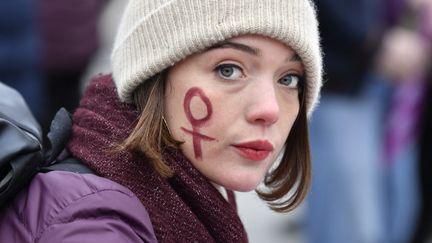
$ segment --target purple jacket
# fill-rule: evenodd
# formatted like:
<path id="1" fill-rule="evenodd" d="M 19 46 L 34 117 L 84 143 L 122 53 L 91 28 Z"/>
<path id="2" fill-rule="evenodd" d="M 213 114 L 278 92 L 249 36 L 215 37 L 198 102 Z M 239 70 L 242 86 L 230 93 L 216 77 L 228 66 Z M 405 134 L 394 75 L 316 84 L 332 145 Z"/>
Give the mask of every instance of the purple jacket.
<path id="1" fill-rule="evenodd" d="M 53 172 L 37 174 L 29 186 L 18 194 L 11 203 L 4 207 L 0 212 L 0 242 L 14 243 L 35 242 L 47 243 L 76 242 L 82 243 L 91 242 L 116 243 L 157 242 L 147 211 L 136 196 L 130 190 L 110 180 L 91 174 L 80 174 L 69 172 L 55 171 Z"/>

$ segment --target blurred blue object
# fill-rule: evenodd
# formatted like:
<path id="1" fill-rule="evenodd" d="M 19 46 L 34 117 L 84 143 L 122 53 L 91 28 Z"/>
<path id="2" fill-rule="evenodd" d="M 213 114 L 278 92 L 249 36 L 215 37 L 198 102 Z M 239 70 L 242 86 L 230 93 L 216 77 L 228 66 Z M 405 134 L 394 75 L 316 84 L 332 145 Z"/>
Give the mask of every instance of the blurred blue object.
<path id="1" fill-rule="evenodd" d="M 367 79 L 364 89 L 355 97 L 327 94 L 322 98 L 322 102 L 312 118 L 310 129 L 313 166 L 312 187 L 308 198 L 307 223 L 307 236 L 308 242 L 317 243 L 366 243 L 384 243 L 386 238 L 384 202 L 385 198 L 384 189 L 385 184 L 383 166 L 380 154 L 380 139 L 382 127 L 382 117 L 386 96 L 388 92 L 387 84 L 372 76 Z"/>
<path id="2" fill-rule="evenodd" d="M 40 44 L 36 23 L 36 12 L 35 2 L 31 0 L 2 0 L 0 3 L 0 80 L 20 91 L 20 92 L 26 100 L 34 114 L 39 120 L 43 117 L 45 93 L 44 83 L 41 77 L 39 64 L 41 59 Z"/>

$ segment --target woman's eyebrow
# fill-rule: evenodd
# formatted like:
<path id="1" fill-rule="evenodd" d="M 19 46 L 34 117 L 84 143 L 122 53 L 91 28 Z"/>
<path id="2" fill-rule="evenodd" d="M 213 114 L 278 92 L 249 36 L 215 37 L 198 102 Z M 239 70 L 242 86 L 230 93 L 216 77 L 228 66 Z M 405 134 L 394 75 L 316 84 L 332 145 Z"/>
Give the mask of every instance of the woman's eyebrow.
<path id="1" fill-rule="evenodd" d="M 256 48 L 244 44 L 233 42 L 225 41 L 208 48 L 206 51 L 207 51 L 220 48 L 231 48 L 242 51 L 255 56 L 260 56 L 261 54 L 260 50 Z M 285 62 L 300 62 L 302 61 L 301 57 L 297 54 L 293 54 L 293 55 L 287 58 Z"/>
<path id="2" fill-rule="evenodd" d="M 297 54 L 295 54 L 292 56 L 287 58 L 286 61 L 287 62 L 302 62 L 302 61 L 301 57 Z"/>
<path id="3" fill-rule="evenodd" d="M 260 50 L 256 48 L 248 46 L 248 45 L 232 42 L 225 41 L 227 42 L 222 42 L 211 47 L 207 49 L 207 51 L 220 48 L 231 48 L 242 51 L 255 56 L 259 56 L 260 54 Z"/>

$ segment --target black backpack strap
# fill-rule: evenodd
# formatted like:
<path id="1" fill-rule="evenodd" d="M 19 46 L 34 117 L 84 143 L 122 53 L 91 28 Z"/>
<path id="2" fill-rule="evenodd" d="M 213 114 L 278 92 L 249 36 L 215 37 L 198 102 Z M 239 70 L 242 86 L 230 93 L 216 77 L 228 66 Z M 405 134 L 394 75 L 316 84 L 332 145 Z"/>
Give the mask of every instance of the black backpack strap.
<path id="1" fill-rule="evenodd" d="M 39 172 L 45 173 L 53 171 L 65 171 L 83 174 L 94 174 L 96 173 L 85 164 L 79 160 L 73 157 L 69 157 L 61 161 L 59 161 L 51 165 L 44 167 L 40 168 Z"/>
<path id="2" fill-rule="evenodd" d="M 52 171 L 66 171 L 78 173 L 87 173 L 96 174 L 90 168 L 81 161 L 74 157 L 69 154 L 65 148 L 70 137 L 72 129 L 72 120 L 71 115 L 68 111 L 62 108 L 57 112 L 51 124 L 50 131 L 47 136 L 49 142 L 48 146 L 45 151 L 45 165 L 39 168 L 39 172 L 43 172 L 44 173 Z"/>
<path id="3" fill-rule="evenodd" d="M 47 146 L 44 149 L 44 154 L 45 158 L 44 159 L 47 164 L 50 164 L 58 158 L 66 146 L 68 142 L 71 135 L 72 127 L 72 118 L 70 113 L 65 109 L 61 108 L 56 114 L 51 124 L 49 133 L 47 134 L 48 142 Z"/>

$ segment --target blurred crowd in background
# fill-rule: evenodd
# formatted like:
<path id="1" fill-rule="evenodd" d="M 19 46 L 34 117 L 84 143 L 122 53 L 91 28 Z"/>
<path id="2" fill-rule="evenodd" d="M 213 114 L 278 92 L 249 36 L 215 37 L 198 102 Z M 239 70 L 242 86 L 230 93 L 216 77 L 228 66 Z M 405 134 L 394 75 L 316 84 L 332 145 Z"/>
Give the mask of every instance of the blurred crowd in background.
<path id="1" fill-rule="evenodd" d="M 431 172 L 431 111 L 432 51 L 432 0 L 316 0 L 321 28 L 326 79 L 319 108 L 312 118 L 311 135 L 313 162 L 312 188 L 308 201 L 306 221 L 306 235 L 310 242 L 349 243 L 377 243 L 430 242 L 431 226 Z"/>
<path id="2" fill-rule="evenodd" d="M 318 10 L 324 56 L 325 82 L 320 104 L 312 118 L 310 129 L 313 163 L 312 188 L 298 223 L 304 242 L 319 243 L 381 243 L 432 242 L 432 99 L 432 0 L 315 0 Z M 114 35 L 126 0 L 1 0 L 0 5 L 0 81 L 18 89 L 23 95 L 46 133 L 53 115 L 62 106 L 72 112 L 78 104 L 81 92 L 91 77 L 103 73 L 110 73 L 109 56 Z"/>
<path id="3" fill-rule="evenodd" d="M 57 110 L 62 106 L 72 111 L 78 104 L 79 96 L 79 85 L 81 78 L 99 47 L 99 39 L 97 23 L 104 6 L 109 1 L 101 0 L 1 0 L 0 5 L 0 81 L 18 89 L 26 99 L 35 115 L 42 125 L 45 132 L 48 130 L 51 119 Z"/>

